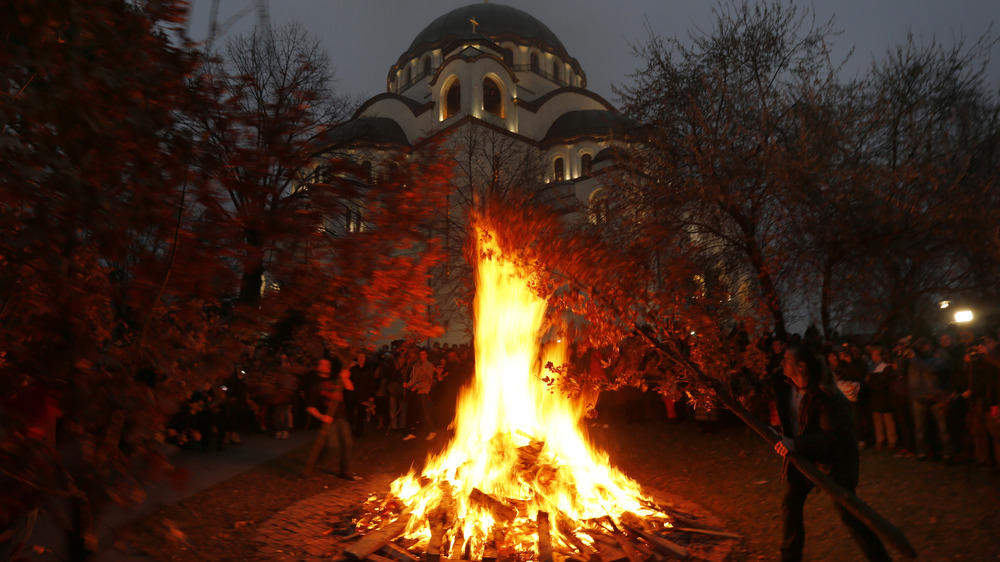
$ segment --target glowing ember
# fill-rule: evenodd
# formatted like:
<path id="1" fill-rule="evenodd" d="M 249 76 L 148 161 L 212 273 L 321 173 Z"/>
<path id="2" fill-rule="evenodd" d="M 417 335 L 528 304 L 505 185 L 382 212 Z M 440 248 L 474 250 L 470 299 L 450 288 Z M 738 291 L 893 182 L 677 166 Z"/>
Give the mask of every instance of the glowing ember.
<path id="1" fill-rule="evenodd" d="M 536 557 L 540 511 L 548 515 L 549 529 L 557 560 L 560 552 L 578 552 L 595 542 L 592 531 L 605 532 L 631 522 L 656 520 L 660 526 L 669 526 L 666 516 L 641 496 L 639 485 L 608 465 L 607 454 L 593 450 L 579 426 L 586 405 L 567 397 L 541 379 L 557 375 L 544 370 L 545 363 L 565 364 L 565 350 L 546 345 L 543 358 L 540 342 L 546 302 L 534 294 L 524 272 L 505 257 L 489 235 L 480 234 L 478 248 L 475 343 L 476 373 L 473 385 L 465 390 L 458 403 L 454 438 L 439 456 L 429 458 L 421 476 L 411 473 L 393 482 L 390 495 L 382 501 L 371 501 L 359 526 L 371 529 L 410 516 L 404 536 L 415 541 L 413 549 L 439 551 L 443 557 L 459 558 L 466 548 L 470 559 L 482 559 L 487 548 L 501 550 L 506 557 L 525 559 Z"/>

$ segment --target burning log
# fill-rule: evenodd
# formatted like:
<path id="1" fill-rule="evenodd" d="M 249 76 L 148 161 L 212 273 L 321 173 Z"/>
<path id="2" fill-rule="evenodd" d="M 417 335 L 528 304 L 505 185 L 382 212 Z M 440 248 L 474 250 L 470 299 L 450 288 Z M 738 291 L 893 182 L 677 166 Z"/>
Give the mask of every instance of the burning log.
<path id="1" fill-rule="evenodd" d="M 396 562 L 419 562 L 418 558 L 414 556 L 408 551 L 391 542 L 389 542 L 382 547 L 381 552 Z"/>
<path id="2" fill-rule="evenodd" d="M 551 541 L 549 519 L 549 514 L 546 512 L 539 511 L 536 518 L 538 539 L 537 541 L 538 557 L 538 562 L 552 562 L 553 558 L 553 554 Z"/>
<path id="3" fill-rule="evenodd" d="M 344 551 L 346 555 L 354 560 L 363 560 L 381 549 L 398 536 L 404 532 L 409 521 L 409 516 L 402 517 L 391 523 L 377 530 L 365 535 L 356 543 Z"/>
<path id="4" fill-rule="evenodd" d="M 498 557 L 497 554 L 497 543 L 503 540 L 500 530 L 495 528 L 492 533 L 490 538 L 487 542 L 482 559 L 482 562 L 496 562 Z"/>
<path id="5" fill-rule="evenodd" d="M 492 496 L 481 491 L 477 488 L 473 488 L 469 495 L 469 500 L 491 512 L 498 521 L 508 522 L 514 520 L 517 516 L 517 509 L 509 506 Z"/>
<path id="6" fill-rule="evenodd" d="M 518 431 L 518 434 L 529 439 L 530 441 L 528 445 L 517 448 L 517 451 L 519 463 L 525 466 L 532 466 L 537 464 L 538 456 L 543 448 L 545 443 L 536 439 L 532 436 L 528 435 L 521 431 Z"/>
<path id="7" fill-rule="evenodd" d="M 595 552 L 592 548 L 590 548 L 580 540 L 571 530 L 575 527 L 567 516 L 561 512 L 557 518 L 558 524 L 560 528 L 564 529 L 564 536 L 580 554 L 588 558 Z"/>
<path id="8" fill-rule="evenodd" d="M 623 552 L 626 554 L 630 562 L 639 562 L 632 544 L 631 544 L 627 538 L 619 529 L 610 516 L 606 516 L 605 519 L 610 526 L 613 532 L 612 536 L 615 538 Z"/>
<path id="9" fill-rule="evenodd" d="M 440 553 L 442 541 L 445 531 L 444 525 L 439 521 L 434 521 L 431 526 L 431 536 L 430 541 L 425 552 L 425 558 L 427 562 L 439 562 L 441 557 Z"/>
<path id="10" fill-rule="evenodd" d="M 596 552 L 598 558 L 603 562 L 629 562 L 629 558 L 625 552 L 620 548 L 616 540 L 601 531 L 587 530 L 586 532 L 594 539 L 595 545 L 599 546 Z"/>
<path id="11" fill-rule="evenodd" d="M 463 533 L 460 528 L 451 549 L 449 556 L 450 559 L 460 559 L 464 556 L 466 543 Z"/>
<path id="12" fill-rule="evenodd" d="M 656 550 L 667 555 L 684 559 L 688 556 L 687 549 L 668 540 L 634 526 L 625 524 L 625 528 L 629 533 L 641 538 Z"/>

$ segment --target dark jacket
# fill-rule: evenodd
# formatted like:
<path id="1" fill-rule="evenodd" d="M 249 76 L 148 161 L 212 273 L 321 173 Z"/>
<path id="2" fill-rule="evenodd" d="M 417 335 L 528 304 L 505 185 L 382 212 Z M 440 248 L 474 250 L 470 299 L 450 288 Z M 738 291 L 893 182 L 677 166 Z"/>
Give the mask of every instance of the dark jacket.
<path id="1" fill-rule="evenodd" d="M 783 434 L 794 439 L 795 451 L 821 468 L 843 484 L 845 478 L 856 483 L 859 465 L 859 453 L 849 401 L 837 388 L 810 386 L 806 390 L 800 406 L 797 432 L 793 432 L 791 405 L 792 384 L 783 376 L 779 375 L 772 378 L 771 383 Z M 787 469 L 787 459 L 782 473 Z"/>

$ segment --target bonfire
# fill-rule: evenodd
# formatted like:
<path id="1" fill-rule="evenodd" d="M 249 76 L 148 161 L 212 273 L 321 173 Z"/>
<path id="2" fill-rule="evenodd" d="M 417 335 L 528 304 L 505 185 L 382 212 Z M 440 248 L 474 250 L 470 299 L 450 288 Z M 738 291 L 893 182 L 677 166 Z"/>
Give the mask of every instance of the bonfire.
<path id="1" fill-rule="evenodd" d="M 547 301 L 535 293 L 529 273 L 503 253 L 488 232 L 479 232 L 476 256 L 475 341 L 476 374 L 472 383 L 463 390 L 457 406 L 454 437 L 440 454 L 429 456 L 421 473 L 412 472 L 395 480 L 385 497 L 371 497 L 365 506 L 357 528 L 367 535 L 346 554 L 363 560 L 397 536 L 406 543 L 408 552 L 419 552 L 432 562 L 440 559 L 495 560 L 542 560 L 587 559 L 600 550 L 622 552 L 625 559 L 645 559 L 657 551 L 683 558 L 685 549 L 662 538 L 662 532 L 677 521 L 653 498 L 644 496 L 638 484 L 610 465 L 607 454 L 594 448 L 582 429 L 588 398 L 562 392 L 559 378 L 563 370 L 546 367 L 566 364 L 566 349 L 553 338 L 543 345 Z"/>

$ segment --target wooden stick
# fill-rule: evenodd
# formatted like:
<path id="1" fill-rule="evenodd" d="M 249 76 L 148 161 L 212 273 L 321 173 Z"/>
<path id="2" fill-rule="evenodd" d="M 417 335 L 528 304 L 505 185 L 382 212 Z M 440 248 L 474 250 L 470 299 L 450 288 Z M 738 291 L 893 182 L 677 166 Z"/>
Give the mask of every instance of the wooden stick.
<path id="1" fill-rule="evenodd" d="M 638 558 L 632 545 L 628 539 L 619 529 L 612 518 L 606 515 L 605 519 L 610 525 L 613 531 L 613 537 L 615 538 L 621 549 L 626 555 L 630 562 L 639 562 Z"/>
<path id="2" fill-rule="evenodd" d="M 673 532 L 673 531 L 707 535 L 727 538 L 742 539 L 742 535 L 720 531 L 697 528 L 675 527 L 670 527 L 665 530 Z"/>
<path id="3" fill-rule="evenodd" d="M 454 559 L 461 559 L 464 553 L 465 543 L 465 538 L 463 533 L 461 529 L 459 529 L 458 534 L 455 539 L 449 554 L 449 558 Z"/>
<path id="4" fill-rule="evenodd" d="M 404 532 L 409 521 L 409 516 L 407 515 L 377 530 L 365 535 L 358 541 L 345 550 L 345 554 L 353 560 L 363 560 L 380 549 L 392 540 Z"/>
<path id="5" fill-rule="evenodd" d="M 389 542 L 384 545 L 381 550 L 385 555 L 398 562 L 419 562 L 419 559 L 406 550 L 393 543 Z"/>
<path id="6" fill-rule="evenodd" d="M 539 511 L 536 518 L 538 539 L 537 544 L 539 562 L 552 562 L 553 558 L 553 554 L 550 533 L 549 516 L 548 512 Z"/>
<path id="7" fill-rule="evenodd" d="M 625 525 L 625 529 L 630 533 L 643 539 L 656 550 L 668 555 L 681 558 L 687 558 L 688 554 L 687 549 L 668 540 L 630 525 Z"/>
<path id="8" fill-rule="evenodd" d="M 600 545 L 597 551 L 597 555 L 602 562 L 631 562 L 626 553 L 618 547 L 618 543 L 613 538 L 602 532 L 593 530 L 589 530 L 585 531 L 592 536 L 595 542 Z"/>
<path id="9" fill-rule="evenodd" d="M 560 528 L 563 529 L 563 535 L 581 555 L 588 557 L 595 552 L 579 539 L 573 532 L 574 525 L 570 519 L 560 512 L 557 518 L 558 523 Z"/>
<path id="10" fill-rule="evenodd" d="M 510 521 L 516 518 L 517 514 L 516 509 L 506 505 L 499 500 L 475 488 L 469 494 L 470 501 L 487 509 L 495 516 L 497 520 Z"/>
<path id="11" fill-rule="evenodd" d="M 425 558 L 427 562 L 439 562 L 441 558 L 441 548 L 442 540 L 445 530 L 444 525 L 439 521 L 433 521 L 431 524 L 431 537 L 425 552 Z"/>

